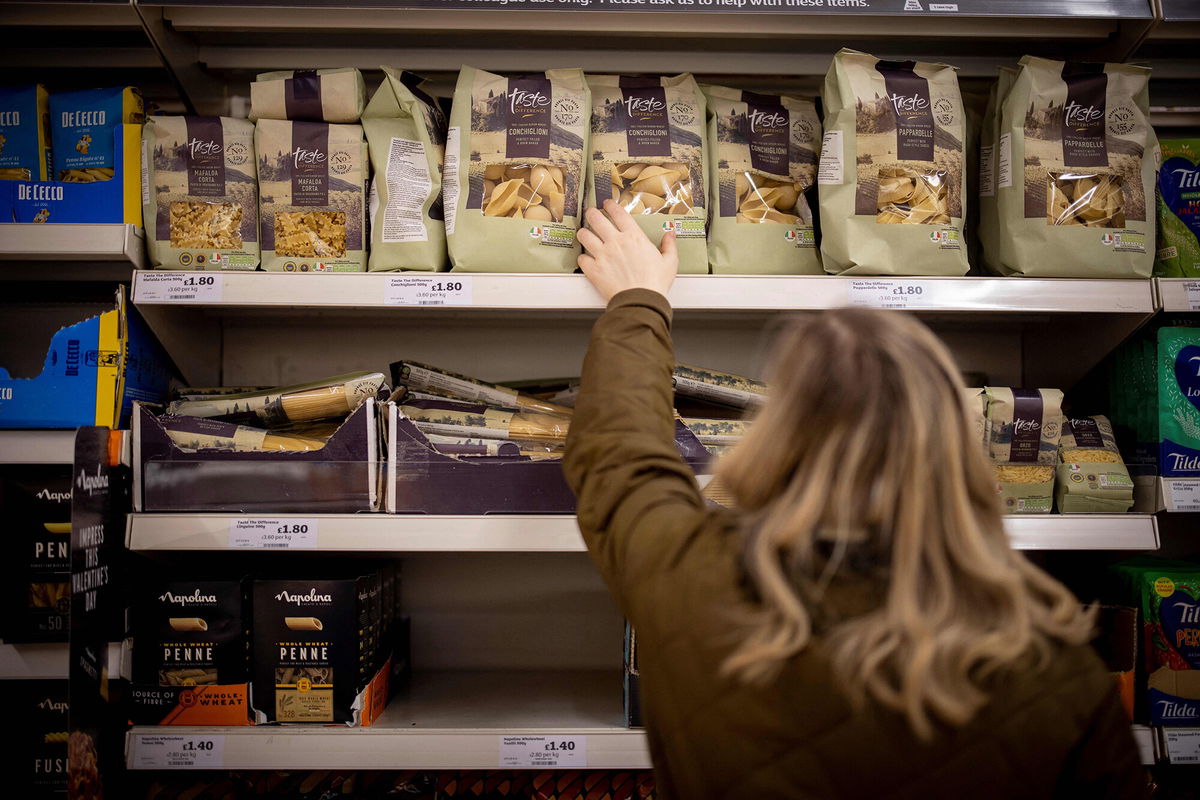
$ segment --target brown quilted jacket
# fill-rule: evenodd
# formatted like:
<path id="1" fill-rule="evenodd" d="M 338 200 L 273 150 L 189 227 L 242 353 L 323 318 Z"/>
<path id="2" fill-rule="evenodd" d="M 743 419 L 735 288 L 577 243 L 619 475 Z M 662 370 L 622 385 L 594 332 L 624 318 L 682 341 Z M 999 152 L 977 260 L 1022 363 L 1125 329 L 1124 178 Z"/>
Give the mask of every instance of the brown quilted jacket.
<path id="1" fill-rule="evenodd" d="M 704 503 L 693 475 L 677 454 L 673 445 L 671 311 L 664 296 L 645 290 L 630 290 L 615 297 L 593 330 L 565 460 L 567 478 L 578 496 L 578 521 L 592 558 L 638 634 L 644 712 L 660 797 L 667 799 L 882 798 L 981 800 L 988 798 L 1143 798 L 1146 782 L 1112 679 L 1089 647 L 1063 648 L 1045 671 L 1002 675 L 987 687 L 993 700 L 963 729 L 943 728 L 928 744 L 917 741 L 903 718 L 873 704 L 856 713 L 839 694 L 819 637 L 768 687 L 751 687 L 719 676 L 719 666 L 738 642 L 737 621 L 753 603 L 740 562 L 736 514 Z M 845 614 L 877 601 L 866 579 L 846 578 L 830 600 Z"/>

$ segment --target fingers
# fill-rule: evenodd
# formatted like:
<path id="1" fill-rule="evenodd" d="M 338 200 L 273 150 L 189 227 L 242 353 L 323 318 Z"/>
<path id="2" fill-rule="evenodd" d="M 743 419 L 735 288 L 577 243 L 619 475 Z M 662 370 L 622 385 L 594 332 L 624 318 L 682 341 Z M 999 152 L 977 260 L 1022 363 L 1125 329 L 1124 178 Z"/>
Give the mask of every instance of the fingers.
<path id="1" fill-rule="evenodd" d="M 604 206 L 605 211 L 611 219 L 614 226 L 619 231 L 626 232 L 638 229 L 637 223 L 624 207 L 610 199 L 605 201 Z"/>
<path id="2" fill-rule="evenodd" d="M 603 242 L 593 231 L 587 228 L 580 228 L 577 232 L 577 239 L 582 246 L 588 251 L 594 253 L 602 246 Z"/>
<path id="3" fill-rule="evenodd" d="M 664 233 L 660 246 L 660 253 L 672 263 L 677 263 L 678 255 L 677 256 L 676 234 L 672 231 Z"/>
<path id="4" fill-rule="evenodd" d="M 591 231 L 603 241 L 608 241 L 615 237 L 618 232 L 608 218 L 598 209 L 593 207 L 587 209 L 585 213 L 587 224 Z"/>
<path id="5" fill-rule="evenodd" d="M 578 256 L 577 259 L 577 266 L 583 271 L 585 275 L 590 275 L 592 270 L 596 269 L 597 263 L 594 257 L 585 253 Z"/>

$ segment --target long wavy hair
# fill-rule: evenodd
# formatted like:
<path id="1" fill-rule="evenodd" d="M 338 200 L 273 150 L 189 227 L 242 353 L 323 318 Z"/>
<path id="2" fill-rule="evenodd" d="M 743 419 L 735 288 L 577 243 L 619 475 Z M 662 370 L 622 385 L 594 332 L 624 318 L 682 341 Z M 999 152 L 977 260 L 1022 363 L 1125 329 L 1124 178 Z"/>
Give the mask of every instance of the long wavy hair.
<path id="1" fill-rule="evenodd" d="M 751 682 L 770 681 L 790 657 L 804 650 L 819 631 L 845 694 L 860 708 L 867 697 L 905 715 L 918 737 L 931 737 L 935 720 L 959 726 L 971 720 L 989 699 L 983 685 L 989 676 L 1009 668 L 1041 668 L 1060 642 L 1079 643 L 1089 640 L 1095 617 L 1064 586 L 1009 547 L 993 480 L 977 432 L 965 413 L 961 380 L 948 351 L 921 322 L 897 312 L 843 308 L 797 320 L 781 334 L 769 372 L 769 398 L 743 441 L 724 458 L 717 473 L 744 515 L 745 568 L 761 602 L 741 643 L 724 664 L 725 672 Z M 824 614 L 823 600 L 838 577 L 866 572 L 883 588 L 877 608 L 844 619 Z"/>

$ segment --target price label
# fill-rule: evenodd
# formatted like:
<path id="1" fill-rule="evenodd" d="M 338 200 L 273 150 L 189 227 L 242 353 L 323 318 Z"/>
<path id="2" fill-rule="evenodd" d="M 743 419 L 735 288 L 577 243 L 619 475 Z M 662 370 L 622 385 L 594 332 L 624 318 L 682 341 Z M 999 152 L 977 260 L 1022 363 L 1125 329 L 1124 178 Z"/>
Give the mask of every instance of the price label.
<path id="1" fill-rule="evenodd" d="M 1195 512 L 1200 511 L 1200 480 L 1164 479 L 1165 497 L 1169 511 L 1178 512 Z"/>
<path id="2" fill-rule="evenodd" d="M 225 740 L 224 735 L 209 735 L 205 736 L 144 734 L 137 736 L 133 768 L 138 769 L 220 769 L 225 765 L 223 756 Z"/>
<path id="3" fill-rule="evenodd" d="M 472 306 L 472 279 L 468 276 L 439 274 L 437 275 L 410 275 L 390 276 L 385 287 L 384 303 L 390 305 L 421 306 Z"/>
<path id="4" fill-rule="evenodd" d="M 1163 729 L 1168 761 L 1173 764 L 1200 764 L 1200 729 L 1173 729 L 1168 727 Z"/>
<path id="5" fill-rule="evenodd" d="M 926 308 L 933 306 L 934 287 L 930 282 L 918 280 L 856 280 L 849 281 L 848 301 L 850 306 L 889 309 L 903 309 Z"/>
<path id="6" fill-rule="evenodd" d="M 275 550 L 282 549 L 311 549 L 317 547 L 318 520 L 309 518 L 244 518 L 230 520 L 229 543 L 230 548 Z"/>
<path id="7" fill-rule="evenodd" d="M 194 272 L 153 272 L 139 272 L 135 286 L 134 298 L 136 302 L 181 303 L 198 303 L 221 302 L 223 293 L 223 275 L 216 273 Z"/>
<path id="8" fill-rule="evenodd" d="M 1183 283 L 1185 291 L 1188 307 L 1190 311 L 1200 311 L 1200 281 L 1187 281 Z"/>
<path id="9" fill-rule="evenodd" d="M 587 736 L 499 736 L 499 767 L 504 768 L 587 768 Z"/>

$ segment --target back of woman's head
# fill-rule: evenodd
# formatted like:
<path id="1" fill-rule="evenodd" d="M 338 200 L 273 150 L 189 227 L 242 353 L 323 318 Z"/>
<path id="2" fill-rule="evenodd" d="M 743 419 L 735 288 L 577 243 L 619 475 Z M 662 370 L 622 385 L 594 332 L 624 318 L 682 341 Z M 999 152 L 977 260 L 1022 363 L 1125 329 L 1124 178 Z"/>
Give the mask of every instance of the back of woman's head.
<path id="1" fill-rule="evenodd" d="M 797 320 L 780 337 L 769 376 L 769 400 L 742 442 L 722 462 L 719 475 L 746 516 L 746 568 L 763 605 L 740 647 L 726 663 L 727 671 L 749 680 L 772 679 L 786 660 L 807 647 L 828 585 L 848 574 L 869 569 L 861 578 L 882 583 L 883 598 L 876 609 L 829 623 L 821 632 L 851 699 L 867 697 L 905 714 L 919 736 L 931 733 L 931 718 L 958 725 L 969 721 L 988 699 L 981 683 L 998 670 L 1033 665 L 1048 656 L 1057 641 L 1077 643 L 1088 639 L 1092 621 L 1069 591 L 1009 547 L 983 445 L 965 413 L 960 378 L 947 350 L 922 323 L 899 313 L 845 308 Z"/>

